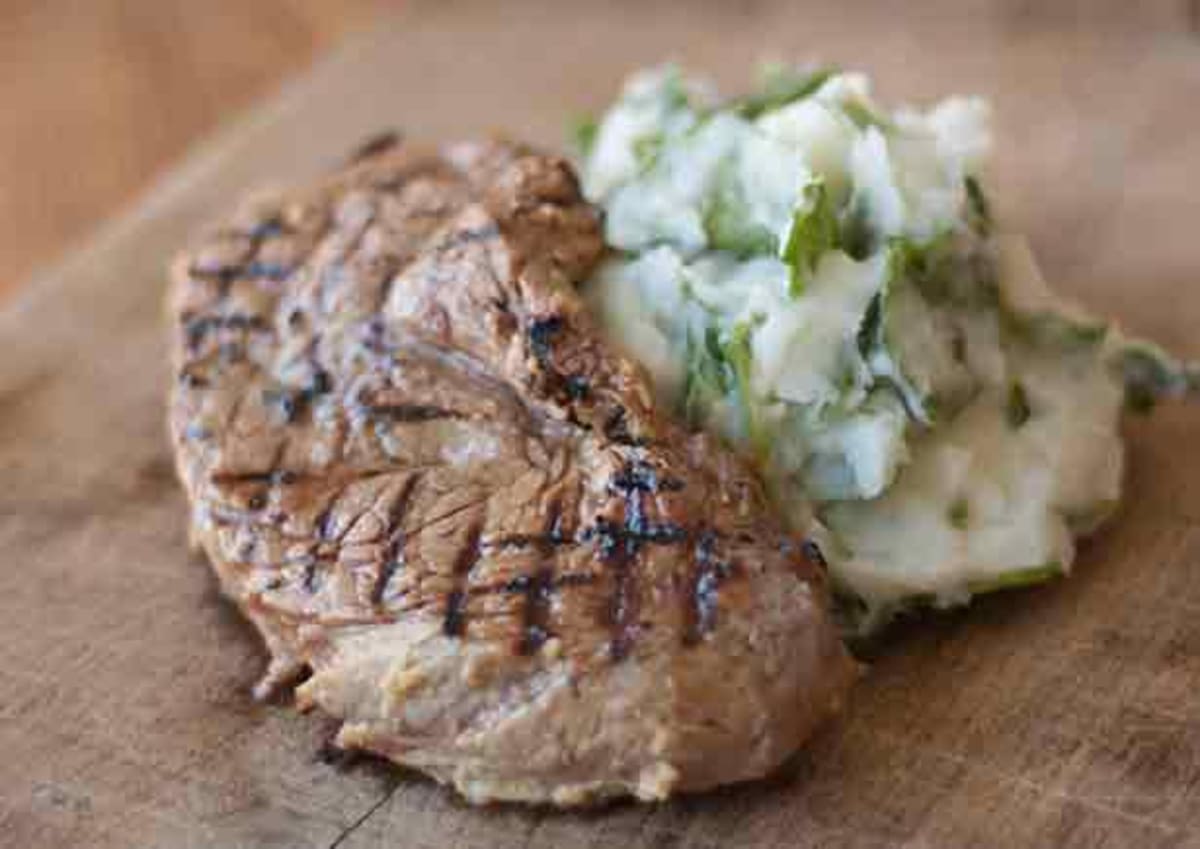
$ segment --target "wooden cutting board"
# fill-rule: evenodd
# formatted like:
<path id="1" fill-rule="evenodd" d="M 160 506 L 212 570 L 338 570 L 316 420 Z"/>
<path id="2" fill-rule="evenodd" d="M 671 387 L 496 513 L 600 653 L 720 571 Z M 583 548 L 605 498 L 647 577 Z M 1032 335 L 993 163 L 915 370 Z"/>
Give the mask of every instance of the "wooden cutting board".
<path id="1" fill-rule="evenodd" d="M 0 845 L 41 849 L 64 847 L 629 847 L 1200 847 L 1200 409 L 1173 406 L 1130 426 L 1129 506 L 1081 553 L 1075 576 L 1053 586 L 985 599 L 966 612 L 924 616 L 894 629 L 842 720 L 826 728 L 780 778 L 660 806 L 619 805 L 596 813 L 470 809 L 425 779 L 366 761 L 336 761 L 321 747 L 330 729 L 323 719 L 249 701 L 247 689 L 264 662 L 256 637 L 217 596 L 205 563 L 186 550 L 184 501 L 173 479 L 164 428 L 163 267 L 196 226 L 248 186 L 303 178 L 329 166 L 367 132 L 394 124 L 418 139 L 437 140 L 497 129 L 556 145 L 568 115 L 602 105 L 630 66 L 672 55 L 737 86 L 760 56 L 813 56 L 871 70 L 888 98 L 926 99 L 947 91 L 979 92 L 995 98 L 999 147 L 993 182 L 1007 223 L 1028 233 L 1052 281 L 1190 357 L 1200 355 L 1200 234 L 1200 41 L 1186 31 L 1182 3 L 1026 4 L 977 0 L 915 4 L 705 3 L 682 7 L 628 1 L 609 5 L 415 3 L 391 26 L 353 45 L 201 148 L 160 182 L 140 204 L 31 285 L 0 323 Z"/>

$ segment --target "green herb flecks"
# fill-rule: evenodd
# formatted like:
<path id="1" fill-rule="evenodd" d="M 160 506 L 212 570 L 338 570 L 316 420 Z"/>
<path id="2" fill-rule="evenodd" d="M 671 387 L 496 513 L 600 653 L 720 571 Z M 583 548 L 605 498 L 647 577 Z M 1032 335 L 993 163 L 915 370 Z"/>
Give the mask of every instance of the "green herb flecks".
<path id="1" fill-rule="evenodd" d="M 753 394 L 752 381 L 753 359 L 751 336 L 753 331 L 753 322 L 740 322 L 735 324 L 729 337 L 722 349 L 724 358 L 729 365 L 735 382 L 742 408 L 743 420 L 747 440 L 758 458 L 765 458 L 768 448 L 767 437 L 763 427 L 757 401 Z"/>
<path id="2" fill-rule="evenodd" d="M 1017 313 L 1001 302 L 1002 311 L 1000 317 L 1006 331 L 1034 346 L 1050 348 L 1064 352 L 1073 352 L 1094 348 L 1104 342 L 1110 329 L 1108 323 L 1048 311 L 1032 314 Z"/>
<path id="3" fill-rule="evenodd" d="M 1021 428 L 1030 418 L 1032 413 L 1027 393 L 1022 383 L 1014 380 L 1010 385 L 1005 410 L 1007 423 L 1014 430 Z"/>
<path id="4" fill-rule="evenodd" d="M 639 137 L 633 142 L 632 150 L 640 172 L 644 173 L 651 170 L 657 161 L 664 145 L 664 137 L 662 133 L 658 132 Z"/>
<path id="5" fill-rule="evenodd" d="M 664 105 L 668 111 L 676 111 L 691 108 L 691 103 L 683 75 L 678 67 L 672 66 L 663 80 L 662 87 L 662 96 Z"/>
<path id="6" fill-rule="evenodd" d="M 892 124 L 886 119 L 879 115 L 864 103 L 858 100 L 847 100 L 840 105 L 846 116 L 862 131 L 874 127 L 885 133 L 890 132 L 893 128 Z"/>
<path id="7" fill-rule="evenodd" d="M 1062 565 L 1056 561 L 1040 566 L 1013 570 L 992 577 L 969 582 L 968 589 L 972 594 L 982 594 L 1007 589 L 1019 588 L 1045 582 L 1065 574 Z"/>
<path id="8" fill-rule="evenodd" d="M 1128 342 L 1119 354 L 1118 363 L 1125 388 L 1126 405 L 1135 412 L 1146 413 L 1153 409 L 1159 400 L 1165 397 L 1180 397 L 1189 391 L 1192 377 L 1185 366 L 1175 360 L 1158 346 L 1143 341 Z"/>
<path id="9" fill-rule="evenodd" d="M 964 181 L 967 200 L 967 217 L 968 223 L 972 230 L 982 237 L 989 237 L 992 227 L 992 218 L 990 204 L 977 178 L 973 175 L 967 175 Z"/>
<path id="10" fill-rule="evenodd" d="M 947 261 L 953 236 L 948 232 L 939 235 L 924 243 L 905 237 L 894 237 L 888 241 L 888 280 L 909 280 L 917 284 L 923 295 L 933 300 L 939 300 L 949 296 L 948 292 L 941 291 L 947 282 L 942 270 Z"/>
<path id="11" fill-rule="evenodd" d="M 866 359 L 879 342 L 882 334 L 883 298 L 881 293 L 875 293 L 869 302 L 856 334 L 857 347 L 861 356 Z"/>
<path id="12" fill-rule="evenodd" d="M 863 261 L 874 251 L 877 239 L 870 220 L 869 208 L 864 197 L 858 195 L 846 208 L 842 215 L 839 228 L 840 234 L 841 249 L 856 261 Z"/>
<path id="13" fill-rule="evenodd" d="M 963 364 L 967 364 L 967 340 L 965 332 L 959 327 L 953 327 L 951 333 L 950 345 L 951 347 L 951 356 L 956 363 Z"/>
<path id="14" fill-rule="evenodd" d="M 798 73 L 792 70 L 776 68 L 766 75 L 761 91 L 743 98 L 730 105 L 733 111 L 741 117 L 750 120 L 811 96 L 823 86 L 838 71 L 833 68 L 823 68 L 807 73 Z"/>
<path id="15" fill-rule="evenodd" d="M 715 189 L 707 199 L 703 212 L 703 225 L 709 246 L 714 249 L 730 251 L 743 258 L 763 253 L 774 254 L 777 250 L 776 236 L 768 229 L 752 220 L 748 211 L 748 204 L 738 188 L 731 161 L 727 161 L 721 165 L 715 180 Z"/>
<path id="16" fill-rule="evenodd" d="M 686 421 L 694 427 L 702 425 L 707 412 L 713 404 L 728 394 L 731 389 L 730 367 L 719 338 L 719 330 L 714 326 L 708 326 L 702 336 L 689 330 L 686 341 L 687 368 L 682 398 L 683 415 Z"/>
<path id="17" fill-rule="evenodd" d="M 781 258 L 789 268 L 789 293 L 794 298 L 802 294 L 811 278 L 822 255 L 838 246 L 839 238 L 838 219 L 833 209 L 833 205 L 823 181 L 818 180 L 806 185 L 803 194 L 803 202 L 796 211 L 781 253 Z"/>
<path id="18" fill-rule="evenodd" d="M 990 267 L 984 258 L 965 251 L 952 231 L 945 231 L 923 243 L 907 237 L 894 237 L 888 240 L 888 280 L 906 280 L 914 284 L 924 299 L 932 305 L 948 304 L 969 309 L 989 308 L 998 302 L 999 289 L 990 276 Z"/>
<path id="19" fill-rule="evenodd" d="M 1073 534 L 1077 536 L 1085 536 L 1092 533 L 1115 512 L 1119 505 L 1119 499 L 1103 499 L 1081 508 L 1079 507 L 1064 511 L 1063 516 Z"/>
<path id="20" fill-rule="evenodd" d="M 959 530 L 966 530 L 969 523 L 969 503 L 965 497 L 960 497 L 953 502 L 950 506 L 947 513 L 947 518 L 950 524 L 955 528 Z"/>
<path id="21" fill-rule="evenodd" d="M 581 159 L 586 160 L 591 156 L 599 131 L 599 121 L 593 116 L 580 116 L 571 123 L 569 130 L 569 135 L 572 148 Z"/>
<path id="22" fill-rule="evenodd" d="M 895 237 L 888 241 L 887 274 L 889 280 L 919 279 L 925 275 L 928 267 L 926 250 L 914 241 L 903 237 Z"/>

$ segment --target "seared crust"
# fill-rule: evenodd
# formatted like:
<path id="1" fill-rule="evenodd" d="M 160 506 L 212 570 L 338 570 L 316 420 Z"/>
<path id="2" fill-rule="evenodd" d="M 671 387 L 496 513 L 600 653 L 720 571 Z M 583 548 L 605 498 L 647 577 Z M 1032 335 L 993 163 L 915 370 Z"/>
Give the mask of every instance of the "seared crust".
<path id="1" fill-rule="evenodd" d="M 690 435 L 655 408 L 645 377 L 601 340 L 573 290 L 604 251 L 599 224 L 565 162 L 506 143 L 484 143 L 422 153 L 378 143 L 341 173 L 308 191 L 250 201 L 174 264 L 171 293 L 173 383 L 169 416 L 179 472 L 191 500 L 193 532 L 211 558 L 224 590 L 260 629 L 273 657 L 264 690 L 312 668 L 297 697 L 344 720 L 340 740 L 416 766 L 479 800 L 502 798 L 570 804 L 627 792 L 646 799 L 761 775 L 787 756 L 840 701 L 855 671 L 826 615 L 824 576 L 770 515 L 758 483 L 733 456 L 701 435 Z"/>

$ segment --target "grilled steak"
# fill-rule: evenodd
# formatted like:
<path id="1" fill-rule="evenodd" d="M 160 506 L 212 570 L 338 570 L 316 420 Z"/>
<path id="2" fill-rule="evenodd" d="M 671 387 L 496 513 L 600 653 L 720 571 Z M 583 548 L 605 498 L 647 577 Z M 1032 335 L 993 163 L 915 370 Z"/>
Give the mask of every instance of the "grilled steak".
<path id="1" fill-rule="evenodd" d="M 785 758 L 840 701 L 855 672 L 826 614 L 823 575 L 768 513 L 760 487 L 738 460 L 702 435 L 689 434 L 656 408 L 643 373 L 604 344 L 573 291 L 604 250 L 596 213 L 581 200 L 574 175 L 563 161 L 500 142 L 454 146 L 429 154 L 376 143 L 339 174 L 306 192 L 251 200 L 177 262 L 171 287 L 174 381 L 170 418 L 179 472 L 190 498 L 193 534 L 213 562 L 223 589 L 260 630 L 273 658 L 260 693 L 310 673 L 296 699 L 342 719 L 338 744 L 369 749 L 451 783 L 472 801 L 505 799 L 575 804 L 624 793 L 650 799 L 763 775 Z"/>

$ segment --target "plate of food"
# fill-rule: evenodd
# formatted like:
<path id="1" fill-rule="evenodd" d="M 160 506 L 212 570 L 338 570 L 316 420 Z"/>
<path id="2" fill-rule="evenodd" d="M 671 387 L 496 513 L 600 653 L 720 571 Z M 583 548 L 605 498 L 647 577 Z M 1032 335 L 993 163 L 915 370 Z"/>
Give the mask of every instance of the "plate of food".
<path id="1" fill-rule="evenodd" d="M 1122 410 L 1195 393 L 1200 371 L 1052 292 L 1024 241 L 995 222 L 983 172 L 991 140 L 985 101 L 954 97 L 922 109 L 880 105 L 865 75 L 827 67 L 768 68 L 757 91 L 730 99 L 672 65 L 633 72 L 614 104 L 577 131 L 578 165 L 512 141 L 461 142 L 427 152 L 390 134 L 368 140 L 339 173 L 312 187 L 252 198 L 177 260 L 173 268 L 171 432 L 195 538 L 214 564 L 222 587 L 260 631 L 273 657 L 258 694 L 300 681 L 296 702 L 342 720 L 335 740 L 422 770 L 475 802 L 516 801 L 574 807 L 624 796 L 651 801 L 769 775 L 842 705 L 859 669 L 843 644 L 879 633 L 901 610 L 967 605 L 974 596 L 1055 580 L 1070 572 L 1078 539 L 1097 530 L 1119 504 L 1123 479 Z"/>
<path id="2" fill-rule="evenodd" d="M 1187 58 L 1083 39 L 1075 47 L 931 25 L 930 50 L 913 51 L 883 16 L 849 11 L 827 20 L 781 4 L 755 16 L 712 6 L 686 20 L 650 5 L 640 28 L 609 8 L 545 8 L 536 62 L 517 18 L 424 8 L 346 52 L 203 149 L 2 320 L 0 467 L 9 481 L 0 549 L 13 564 L 0 612 L 10 634 L 1 823 L 33 846 L 899 846 L 1186 845 L 1196 834 L 1200 772 L 1194 716 L 1196 505 L 1192 264 L 1179 185 L 1195 160 L 1189 145 L 1161 140 L 1192 80 Z M 799 33 L 779 55 L 837 58 L 753 66 L 784 32 Z"/>

